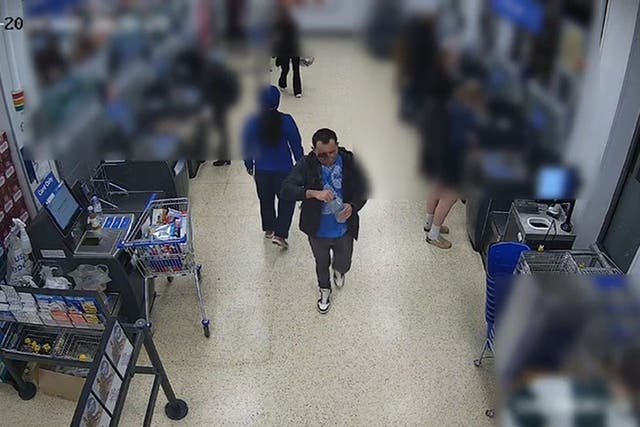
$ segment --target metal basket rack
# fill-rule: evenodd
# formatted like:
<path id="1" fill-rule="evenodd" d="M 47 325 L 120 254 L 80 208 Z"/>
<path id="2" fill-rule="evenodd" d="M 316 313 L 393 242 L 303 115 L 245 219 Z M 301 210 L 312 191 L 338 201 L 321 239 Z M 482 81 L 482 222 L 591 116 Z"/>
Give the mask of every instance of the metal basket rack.
<path id="1" fill-rule="evenodd" d="M 527 251 L 522 253 L 515 271 L 516 274 L 569 274 L 592 275 L 613 275 L 622 273 L 603 253 L 596 248 L 589 250 L 553 251 L 538 252 L 534 251 Z"/>
<path id="2" fill-rule="evenodd" d="M 547 251 L 543 252 L 529 251 L 524 251 L 521 255 L 515 270 L 515 274 L 537 274 L 541 273 L 562 274 L 579 274 L 578 266 L 569 251 Z"/>
<path id="3" fill-rule="evenodd" d="M 102 333 L 98 331 L 71 329 L 63 329 L 55 327 L 44 327 L 40 325 L 12 324 L 9 329 L 2 344 L 2 350 L 9 353 L 27 355 L 35 355 L 57 359 L 77 360 L 88 362 L 92 361 L 100 343 Z M 45 344 L 51 347 L 46 350 Z M 33 345 L 30 343 L 38 343 Z"/>
<path id="4" fill-rule="evenodd" d="M 571 251 L 571 255 L 577 265 L 580 274 L 593 275 L 609 275 L 622 274 L 622 271 L 615 266 L 603 253 L 596 249 L 591 251 Z"/>

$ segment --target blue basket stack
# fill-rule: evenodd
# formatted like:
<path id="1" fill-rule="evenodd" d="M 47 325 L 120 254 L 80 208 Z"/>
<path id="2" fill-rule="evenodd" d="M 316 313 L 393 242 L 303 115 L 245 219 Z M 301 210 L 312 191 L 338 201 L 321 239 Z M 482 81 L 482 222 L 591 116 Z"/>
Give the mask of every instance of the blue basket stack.
<path id="1" fill-rule="evenodd" d="M 513 273 L 517 265 L 519 259 L 522 252 L 530 250 L 528 246 L 524 244 L 515 242 L 501 242 L 492 245 L 489 249 L 486 278 L 486 292 L 485 317 L 487 324 L 487 328 L 486 341 L 479 359 L 474 362 L 478 367 L 481 364 L 487 350 L 493 351 L 494 339 L 494 325 L 508 295 L 513 278 Z"/>

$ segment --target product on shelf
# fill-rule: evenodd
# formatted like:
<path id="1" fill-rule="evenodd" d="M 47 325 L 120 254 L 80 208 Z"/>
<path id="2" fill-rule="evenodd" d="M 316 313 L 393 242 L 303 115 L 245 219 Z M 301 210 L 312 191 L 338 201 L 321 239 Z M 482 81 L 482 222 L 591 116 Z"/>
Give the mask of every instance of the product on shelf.
<path id="1" fill-rule="evenodd" d="M 0 218 L 0 258 L 4 257 L 6 246 L 5 241 L 9 234 L 12 224 L 12 218 L 20 218 L 26 225 L 30 219 L 25 202 L 24 191 L 20 187 L 15 167 L 11 157 L 11 148 L 9 142 L 7 132 L 0 132 L 0 211 L 2 214 Z"/>
<path id="2" fill-rule="evenodd" d="M 104 329 L 104 316 L 99 307 L 97 300 L 93 297 L 82 297 L 35 294 L 18 292 L 11 286 L 3 285 L 0 291 L 0 320 L 54 326 L 72 327 L 94 329 Z"/>

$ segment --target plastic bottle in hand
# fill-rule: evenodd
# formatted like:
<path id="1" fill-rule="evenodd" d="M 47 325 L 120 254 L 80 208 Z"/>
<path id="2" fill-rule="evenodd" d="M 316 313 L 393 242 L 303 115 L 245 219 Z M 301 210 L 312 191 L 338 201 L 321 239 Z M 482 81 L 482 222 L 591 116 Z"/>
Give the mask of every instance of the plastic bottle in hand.
<path id="1" fill-rule="evenodd" d="M 339 215 L 344 209 L 344 204 L 342 199 L 335 194 L 334 190 L 329 186 L 325 186 L 325 190 L 331 191 L 334 195 L 334 199 L 328 202 L 327 203 L 328 208 L 333 215 L 334 213 L 336 220 L 340 223 L 344 223 L 345 221 L 341 219 Z"/>
<path id="2" fill-rule="evenodd" d="M 343 199 L 335 199 L 338 201 L 337 206 L 337 212 L 334 213 L 337 222 L 340 223 L 345 223 L 346 219 L 340 217 L 340 213 L 344 210 L 345 206 L 343 201 L 341 200 Z"/>

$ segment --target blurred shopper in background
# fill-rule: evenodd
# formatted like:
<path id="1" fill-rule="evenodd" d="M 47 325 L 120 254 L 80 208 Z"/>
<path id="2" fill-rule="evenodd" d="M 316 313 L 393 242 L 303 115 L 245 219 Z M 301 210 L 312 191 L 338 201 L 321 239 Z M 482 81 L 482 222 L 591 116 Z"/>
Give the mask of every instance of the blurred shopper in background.
<path id="1" fill-rule="evenodd" d="M 57 36 L 52 32 L 44 32 L 41 34 L 36 34 L 32 36 L 33 61 L 35 70 L 40 84 L 44 86 L 50 86 L 64 79 L 68 72 L 70 66 L 69 62 L 63 55 L 61 43 Z"/>
<path id="2" fill-rule="evenodd" d="M 228 41 L 234 44 L 243 44 L 246 40 L 246 34 L 244 24 L 244 16 L 246 12 L 246 0 L 226 0 L 226 28 Z"/>
<path id="3" fill-rule="evenodd" d="M 294 95 L 298 98 L 302 97 L 302 82 L 300 70 L 301 58 L 300 38 L 298 26 L 288 6 L 283 5 L 279 5 L 277 14 L 273 30 L 273 47 L 276 58 L 276 66 L 281 67 L 281 72 L 278 85 L 284 91 L 288 86 L 288 75 L 291 68 L 293 72 L 293 85 Z"/>
<path id="4" fill-rule="evenodd" d="M 392 56 L 397 41 L 397 37 L 402 25 L 402 3 L 397 0 L 376 0 L 372 2 L 370 16 L 369 14 L 364 32 L 367 47 L 370 53 L 375 57 L 379 59 L 387 59 Z"/>
<path id="5" fill-rule="evenodd" d="M 442 129 L 424 136 L 430 140 L 426 143 L 429 148 L 425 150 L 423 162 L 427 176 L 434 181 L 434 187 L 427 199 L 427 214 L 424 229 L 427 234 L 425 241 L 441 249 L 449 249 L 453 245 L 441 235 L 448 233 L 450 229 L 443 225 L 452 207 L 457 201 L 462 178 L 465 157 L 469 148 L 477 143 L 477 131 L 479 119 L 484 107 L 484 93 L 478 82 L 469 80 L 458 88 L 450 102 L 445 105 L 441 113 L 437 108 L 435 118 L 441 114 Z M 434 127 L 439 123 L 433 123 Z"/>
<path id="6" fill-rule="evenodd" d="M 401 119 L 408 122 L 415 122 L 424 110 L 426 98 L 439 87 L 435 84 L 434 74 L 437 68 L 438 46 L 437 42 L 436 21 L 432 15 L 424 13 L 413 17 L 406 25 L 400 40 L 396 55 L 398 66 L 398 84 L 401 98 L 400 115 Z"/>
<path id="7" fill-rule="evenodd" d="M 293 168 L 292 156 L 297 163 L 304 155 L 299 131 L 295 121 L 291 115 L 277 111 L 280 103 L 280 91 L 274 86 L 268 86 L 259 93 L 260 112 L 251 116 L 247 121 L 243 134 L 243 146 L 245 166 L 249 174 L 254 176 L 260 203 L 262 226 L 266 239 L 272 239 L 273 243 L 284 249 L 288 248 L 287 241 L 295 207 L 295 201 L 282 199 L 279 195 L 283 182 Z M 275 197 L 278 197 L 277 214 L 275 207 Z"/>
<path id="8" fill-rule="evenodd" d="M 213 121 L 218 137 L 218 160 L 213 163 L 217 167 L 223 166 L 231 164 L 230 155 L 228 124 L 228 113 L 232 106 L 236 103 L 240 96 L 240 86 L 236 73 L 227 66 L 220 57 L 212 57 L 207 60 L 204 75 L 204 85 L 205 101 L 213 109 Z"/>

